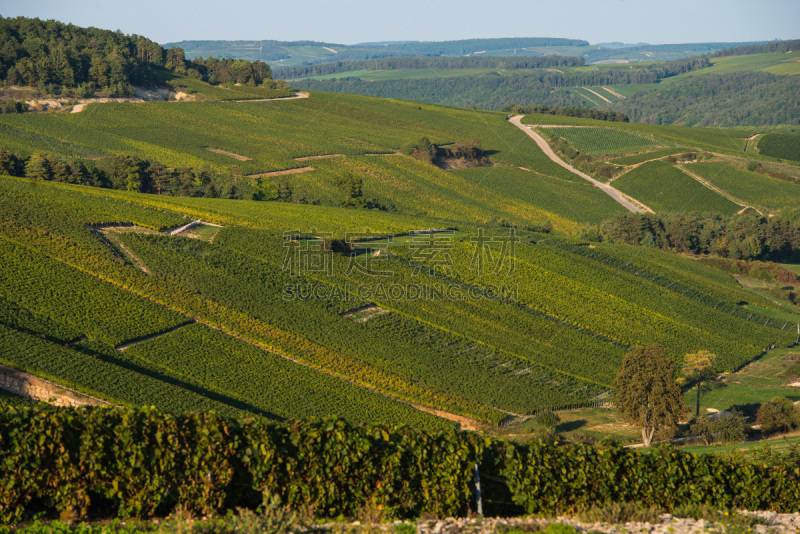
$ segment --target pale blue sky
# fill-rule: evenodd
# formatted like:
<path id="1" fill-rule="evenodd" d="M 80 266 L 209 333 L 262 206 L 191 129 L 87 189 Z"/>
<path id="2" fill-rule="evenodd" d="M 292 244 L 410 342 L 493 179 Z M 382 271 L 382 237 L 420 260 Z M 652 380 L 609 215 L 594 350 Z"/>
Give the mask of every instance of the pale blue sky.
<path id="1" fill-rule="evenodd" d="M 405 40 L 444 40 L 497 37 L 560 37 L 584 39 L 593 43 L 609 41 L 663 43 L 726 41 L 753 41 L 800 38 L 800 0 L 405 0 L 399 3 L 374 0 L 284 0 L 277 2 L 266 0 L 123 0 L 0 0 L 0 15 L 37 17 L 139 34 L 161 43 L 183 40 L 261 40 L 313 40 L 347 44 L 370 41 Z"/>

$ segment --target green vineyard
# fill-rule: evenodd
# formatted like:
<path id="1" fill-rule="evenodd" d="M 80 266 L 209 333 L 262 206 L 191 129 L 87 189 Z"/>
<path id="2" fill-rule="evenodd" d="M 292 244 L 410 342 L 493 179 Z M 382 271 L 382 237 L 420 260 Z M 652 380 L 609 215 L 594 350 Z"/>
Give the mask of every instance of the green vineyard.
<path id="1" fill-rule="evenodd" d="M 800 184 L 777 179 L 758 173 L 741 170 L 721 164 L 701 162 L 691 165 L 690 170 L 706 179 L 714 185 L 741 200 L 752 203 L 756 206 L 771 209 L 791 208 L 797 206 L 800 198 Z"/>
<path id="2" fill-rule="evenodd" d="M 500 114 L 314 93 L 307 99 L 278 102 L 206 102 L 96 105 L 77 115 L 2 116 L 0 142 L 24 154 L 42 150 L 73 158 L 117 152 L 221 172 L 247 173 L 306 166 L 314 169 L 280 177 L 282 186 L 294 190 L 293 203 L 149 194 L 18 178 L 0 178 L 0 254 L 7 268 L 0 277 L 2 362 L 120 405 L 150 404 L 172 413 L 211 409 L 231 417 L 253 412 L 277 420 L 332 414 L 357 423 L 375 420 L 432 428 L 450 427 L 458 416 L 486 426 L 546 409 L 590 405 L 608 397 L 621 359 L 632 346 L 660 342 L 677 363 L 688 353 L 706 349 L 720 355 L 719 367 L 731 370 L 758 356 L 768 346 L 794 342 L 790 323 L 780 319 L 772 302 L 741 288 L 727 275 L 667 252 L 582 241 L 576 237 L 625 211 L 604 193 L 552 161 Z M 614 127 L 560 128 L 585 150 L 605 155 L 639 152 L 619 161 L 631 164 L 684 151 L 670 146 L 713 146 L 724 152 L 738 145 L 731 132 L 617 123 Z M 613 185 L 657 211 L 739 211 L 736 205 L 664 161 L 654 161 L 623 174 Z M 686 166 L 731 195 L 787 207 L 795 184 L 708 163 Z M 462 141 L 466 132 L 477 137 L 489 160 L 485 167 L 444 169 L 395 152 L 424 136 L 444 146 Z M 194 220 L 220 225 L 172 236 L 167 231 Z M 590 120 L 546 115 L 556 121 L 594 123 Z M 343 252 L 333 252 L 335 239 L 349 241 Z M 354 195 L 375 208 L 355 208 Z M 451 421 L 429 414 L 440 409 Z M 437 228 L 439 234 L 412 233 Z"/>
<path id="3" fill-rule="evenodd" d="M 575 127 L 569 128 L 559 128 L 555 127 L 546 129 L 565 140 L 579 151 L 590 156 L 618 154 L 640 150 L 644 148 L 663 146 L 664 143 L 652 138 L 637 133 L 610 128 Z"/>
<path id="4" fill-rule="evenodd" d="M 800 162 L 800 135 L 792 134 L 771 133 L 765 135 L 759 139 L 757 147 L 760 154 L 768 156 Z"/>
<path id="5" fill-rule="evenodd" d="M 623 175 L 612 183 L 621 191 L 639 200 L 656 212 L 715 212 L 728 215 L 738 212 L 742 207 L 735 204 L 718 193 L 707 188 L 679 169 L 663 161 L 654 161 L 642 165 Z"/>

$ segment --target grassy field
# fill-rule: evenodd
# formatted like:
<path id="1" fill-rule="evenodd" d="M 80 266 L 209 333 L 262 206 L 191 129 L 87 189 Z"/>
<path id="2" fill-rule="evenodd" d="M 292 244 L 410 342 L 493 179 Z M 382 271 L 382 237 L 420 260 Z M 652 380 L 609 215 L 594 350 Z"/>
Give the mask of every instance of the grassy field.
<path id="1" fill-rule="evenodd" d="M 262 410 L 274 419 L 308 419 L 323 413 L 344 418 L 354 422 L 387 421 L 407 421 L 418 426 L 444 427 L 444 421 L 420 412 L 402 403 L 392 402 L 383 396 L 339 379 L 290 361 L 206 326 L 195 324 L 130 348 L 126 356 L 137 358 L 159 368 L 166 369 L 189 382 L 200 385 Z"/>
<path id="2" fill-rule="evenodd" d="M 787 397 L 795 401 L 800 400 L 800 388 L 788 386 L 789 380 L 779 376 L 794 359 L 800 358 L 800 350 L 796 347 L 792 349 L 775 349 L 746 367 L 740 372 L 727 375 L 722 383 L 726 386 L 701 395 L 701 413 L 710 408 L 722 411 L 737 407 L 748 415 L 753 416 L 758 405 L 771 399 L 776 396 Z M 696 391 L 692 390 L 687 393 L 685 399 L 688 406 L 695 406 Z"/>
<path id="3" fill-rule="evenodd" d="M 678 169 L 667 163 L 660 161 L 646 163 L 623 175 L 613 183 L 615 187 L 641 201 L 656 212 L 668 211 L 687 212 L 715 212 L 730 216 L 742 208 L 702 185 Z"/>
<path id="4" fill-rule="evenodd" d="M 796 162 L 800 162 L 800 135 L 795 134 L 775 133 L 772 133 L 759 137 L 757 148 L 759 153 L 765 155 L 777 158 L 786 159 Z"/>
<path id="5" fill-rule="evenodd" d="M 495 167 L 458 170 L 451 173 L 486 189 L 503 193 L 509 197 L 509 202 L 523 202 L 549 213 L 547 217 L 556 227 L 563 226 L 562 219 L 573 221 L 583 224 L 596 224 L 611 217 L 624 209 L 607 195 L 594 195 L 591 184 L 571 181 L 546 176 L 509 166 L 493 166 Z"/>
<path id="6" fill-rule="evenodd" d="M 503 180 L 475 180 L 469 178 L 514 175 L 520 169 L 503 165 L 447 172 L 429 164 L 405 157 L 385 156 L 322 160 L 315 164 L 315 171 L 293 176 L 290 180 L 296 190 L 304 190 L 310 198 L 321 198 L 326 203 L 342 205 L 345 201 L 345 193 L 337 183 L 350 176 L 358 176 L 363 180 L 364 196 L 368 198 L 378 198 L 383 204 L 392 205 L 401 213 L 452 221 L 471 221 L 476 224 L 503 220 L 525 226 L 550 220 L 558 228 L 568 230 L 587 220 L 600 221 L 595 209 L 564 211 L 561 206 L 551 204 L 552 195 L 537 193 L 544 188 L 552 189 L 559 187 L 561 192 L 573 191 L 572 198 L 578 196 L 586 199 L 590 206 L 596 204 L 602 206 L 606 217 L 619 211 L 601 195 L 571 182 L 532 173 L 527 174 L 528 182 L 516 181 L 517 188 L 509 187 Z"/>
<path id="7" fill-rule="evenodd" d="M 635 84 L 619 85 L 607 86 L 612 90 L 617 93 L 627 98 L 632 96 L 640 92 L 644 91 L 648 91 L 658 89 L 659 84 L 653 83 L 651 84 Z"/>
<path id="8" fill-rule="evenodd" d="M 708 446 L 702 445 L 681 446 L 680 450 L 697 454 L 721 454 L 738 453 L 753 456 L 769 456 L 775 453 L 786 453 L 800 445 L 800 435 L 796 432 L 788 434 L 772 437 L 767 439 L 763 439 L 741 443 Z"/>

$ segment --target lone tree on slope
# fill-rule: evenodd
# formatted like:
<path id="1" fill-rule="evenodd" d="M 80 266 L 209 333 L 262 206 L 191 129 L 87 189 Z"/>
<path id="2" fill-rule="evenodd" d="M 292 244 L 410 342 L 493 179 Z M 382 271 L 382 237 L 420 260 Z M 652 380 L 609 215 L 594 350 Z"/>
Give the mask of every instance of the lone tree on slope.
<path id="1" fill-rule="evenodd" d="M 636 347 L 626 355 L 619 370 L 614 384 L 616 391 L 616 402 L 618 410 L 632 422 L 641 427 L 644 446 L 649 447 L 655 434 L 660 431 L 673 430 L 685 409 L 680 389 L 675 381 L 676 367 L 668 357 L 664 348 L 656 343 L 642 347 Z"/>
<path id="2" fill-rule="evenodd" d="M 714 369 L 717 357 L 715 354 L 705 350 L 698 351 L 700 352 L 687 354 L 685 358 L 685 365 L 681 371 L 683 376 L 678 382 L 681 383 L 695 386 L 696 390 L 696 400 L 695 417 L 699 417 L 700 413 L 700 402 L 701 394 L 711 391 L 712 389 L 724 387 L 725 385 L 721 380 L 719 374 Z"/>

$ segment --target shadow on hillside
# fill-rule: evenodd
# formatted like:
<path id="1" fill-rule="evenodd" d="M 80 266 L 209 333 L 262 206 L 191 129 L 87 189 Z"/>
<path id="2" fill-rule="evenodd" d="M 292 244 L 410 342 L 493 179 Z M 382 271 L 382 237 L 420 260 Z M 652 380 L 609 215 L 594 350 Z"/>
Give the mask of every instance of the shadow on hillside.
<path id="1" fill-rule="evenodd" d="M 587 421 L 583 419 L 571 421 L 559 424 L 556 429 L 559 432 L 569 432 L 577 430 L 587 425 Z"/>
<path id="2" fill-rule="evenodd" d="M 152 369 L 150 369 L 107 353 L 99 352 L 86 347 L 73 347 L 77 350 L 106 362 L 149 377 L 156 380 L 190 391 L 208 399 L 216 401 L 237 409 L 263 416 L 276 421 L 284 421 L 283 417 L 244 401 L 194 384 Z"/>

